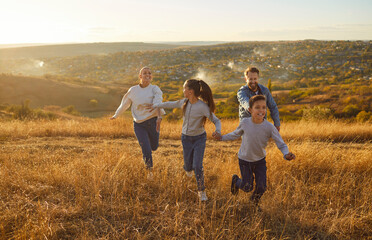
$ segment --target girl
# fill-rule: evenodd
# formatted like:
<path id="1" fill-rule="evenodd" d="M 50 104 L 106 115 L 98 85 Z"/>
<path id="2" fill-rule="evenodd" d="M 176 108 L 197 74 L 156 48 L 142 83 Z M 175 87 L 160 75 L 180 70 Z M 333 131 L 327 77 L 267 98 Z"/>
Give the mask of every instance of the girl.
<path id="1" fill-rule="evenodd" d="M 114 115 L 110 119 L 115 119 L 131 105 L 131 111 L 134 122 L 134 131 L 138 141 L 142 149 L 143 159 L 147 169 L 151 170 L 153 166 L 152 151 L 155 151 L 159 145 L 159 138 L 160 124 L 162 119 L 160 115 L 165 113 L 164 110 L 154 109 L 150 112 L 142 107 L 143 104 L 158 104 L 162 102 L 162 92 L 159 87 L 151 84 L 152 78 L 152 74 L 149 67 L 144 67 L 140 70 L 139 75 L 140 82 L 138 85 L 131 87 L 122 99 L 121 104 Z M 150 171 L 148 177 L 153 176 Z"/>
<path id="2" fill-rule="evenodd" d="M 194 170 L 198 188 L 198 195 L 201 201 L 207 201 L 208 199 L 205 192 L 203 166 L 203 159 L 206 142 L 206 133 L 204 127 L 207 118 L 211 120 L 215 125 L 216 129 L 214 134 L 220 134 L 221 130 L 221 121 L 214 115 L 215 105 L 211 89 L 205 82 L 201 80 L 190 79 L 185 82 L 183 87 L 184 99 L 176 101 L 153 104 L 152 108 L 182 108 L 183 112 L 182 139 L 184 162 L 184 169 L 188 176 L 193 176 L 192 171 Z M 148 105 L 148 109 L 152 106 Z"/>

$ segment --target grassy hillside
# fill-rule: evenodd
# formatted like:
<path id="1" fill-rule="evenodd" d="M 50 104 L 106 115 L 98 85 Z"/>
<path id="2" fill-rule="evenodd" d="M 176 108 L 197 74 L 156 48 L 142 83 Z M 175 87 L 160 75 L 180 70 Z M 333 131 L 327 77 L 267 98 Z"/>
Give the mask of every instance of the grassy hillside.
<path id="1" fill-rule="evenodd" d="M 79 85 L 49 80 L 44 78 L 18 77 L 4 75 L 0 75 L 0 102 L 10 104 L 21 105 L 25 100 L 30 100 L 30 107 L 35 108 L 43 108 L 49 105 L 54 105 L 64 107 L 71 105 L 75 106 L 75 108 L 86 116 L 102 116 L 102 114 L 113 113 L 120 103 L 122 95 L 126 92 L 129 87 L 122 84 L 119 88 L 118 86 L 113 89 L 104 88 L 95 86 Z M 96 103 L 92 104 L 91 100 L 96 100 Z"/>
<path id="2" fill-rule="evenodd" d="M 372 152 L 372 124 L 348 124 L 341 122 L 305 122 L 283 124 L 281 132 L 289 147 L 297 156 L 296 160 L 289 162 L 284 160 L 272 141 L 267 148 L 268 188 L 261 201 L 262 212 L 257 212 L 249 200 L 250 194 L 241 192 L 234 198 L 229 192 L 232 174 L 238 173 L 237 152 L 241 141 L 218 142 L 208 139 L 204 162 L 205 178 L 209 201 L 203 204 L 198 201 L 195 180 L 186 177 L 182 168 L 182 148 L 180 138 L 181 124 L 163 121 L 159 148 L 154 154 L 154 176 L 152 180 L 147 179 L 141 157 L 141 152 L 133 133 L 131 120 L 86 119 L 77 121 L 27 122 L 14 121 L 0 123 L 0 190 L 0 238 L 5 239 L 230 239 L 368 239 L 372 234 L 371 184 L 372 170 L 370 159 Z M 229 132 L 239 125 L 237 121 L 222 121 L 223 132 Z M 208 137 L 213 130 L 212 124 L 207 124 Z"/>
<path id="3" fill-rule="evenodd" d="M 180 45 L 173 44 L 157 43 L 129 42 L 116 42 L 112 43 L 89 43 L 67 44 L 36 46 L 4 48 L 0 48 L 0 59 L 35 58 L 68 57 L 74 56 L 85 55 L 93 55 L 106 54 L 118 52 L 134 51 L 157 50 L 171 49 L 179 47 Z"/>
<path id="4" fill-rule="evenodd" d="M 253 65 L 260 67 L 260 84 L 267 85 L 270 80 L 275 99 L 279 106 L 281 117 L 286 120 L 296 120 L 302 117 L 305 110 L 319 106 L 332 117 L 355 119 L 372 119 L 372 96 L 371 73 L 372 55 L 370 49 L 371 41 L 322 41 L 309 40 L 305 41 L 253 42 L 228 43 L 206 46 L 180 47 L 156 51 L 131 51 L 102 54 L 67 57 L 61 57 L 9 59 L 0 59 L 0 72 L 17 76 L 40 76 L 44 78 L 86 86 L 92 85 L 115 90 L 138 82 L 138 72 L 141 67 L 146 65 L 152 67 L 154 78 L 153 83 L 159 86 L 164 93 L 164 100 L 174 100 L 182 97 L 181 89 L 184 81 L 189 78 L 201 78 L 211 85 L 215 96 L 218 102 L 222 102 L 217 108 L 219 116 L 226 117 L 237 117 L 235 95 L 240 86 L 244 84 L 243 70 L 248 66 Z M 87 45 L 92 48 L 92 53 L 106 47 L 116 51 L 123 44 L 129 49 L 132 44 L 134 50 L 143 43 L 102 43 Z M 71 50 L 60 50 L 67 53 L 72 52 L 78 53 L 85 48 L 78 45 L 42 46 L 55 48 L 70 46 Z M 357 116 L 360 112 L 364 117 Z"/>

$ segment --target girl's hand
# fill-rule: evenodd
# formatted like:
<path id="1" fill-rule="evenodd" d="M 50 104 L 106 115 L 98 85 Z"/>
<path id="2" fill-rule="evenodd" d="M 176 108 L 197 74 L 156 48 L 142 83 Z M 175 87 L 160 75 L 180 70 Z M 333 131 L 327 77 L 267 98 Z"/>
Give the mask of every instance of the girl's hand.
<path id="1" fill-rule="evenodd" d="M 146 110 L 150 110 L 150 111 L 154 110 L 153 105 L 154 104 L 150 104 L 146 103 L 147 104 L 142 104 L 142 108 L 143 106 Z"/>
<path id="2" fill-rule="evenodd" d="M 212 137 L 216 140 L 221 141 L 222 139 L 222 138 L 221 134 L 216 131 L 212 133 Z"/>
<path id="3" fill-rule="evenodd" d="M 160 132 L 160 127 L 162 119 L 163 118 L 157 118 L 156 125 L 156 131 L 159 132 Z"/>
<path id="4" fill-rule="evenodd" d="M 295 159 L 295 155 L 294 154 L 290 152 L 291 153 L 289 153 L 285 155 L 285 159 L 290 161 L 291 160 Z"/>

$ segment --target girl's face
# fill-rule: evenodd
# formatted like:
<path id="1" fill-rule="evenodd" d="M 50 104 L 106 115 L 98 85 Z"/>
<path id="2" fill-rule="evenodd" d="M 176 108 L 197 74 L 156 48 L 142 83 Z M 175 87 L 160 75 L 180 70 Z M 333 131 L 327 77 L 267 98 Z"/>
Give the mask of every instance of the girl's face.
<path id="1" fill-rule="evenodd" d="M 190 99 L 194 94 L 193 90 L 188 88 L 186 85 L 187 84 L 184 84 L 183 89 L 183 91 L 184 97 Z"/>
<path id="2" fill-rule="evenodd" d="M 264 118 L 266 114 L 267 109 L 266 108 L 266 101 L 264 100 L 259 100 L 254 103 L 252 108 L 249 108 L 249 112 L 251 113 L 252 119 L 254 123 L 259 123 L 263 122 Z"/>
<path id="3" fill-rule="evenodd" d="M 152 74 L 150 69 L 148 68 L 146 68 L 142 70 L 139 76 L 140 80 L 140 82 L 141 84 L 146 86 L 149 85 L 152 80 Z"/>

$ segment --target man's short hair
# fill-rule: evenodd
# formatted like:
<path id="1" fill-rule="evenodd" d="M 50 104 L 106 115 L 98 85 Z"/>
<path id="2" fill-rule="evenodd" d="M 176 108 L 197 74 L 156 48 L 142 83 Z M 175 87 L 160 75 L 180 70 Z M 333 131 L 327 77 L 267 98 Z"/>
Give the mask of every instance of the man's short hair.
<path id="1" fill-rule="evenodd" d="M 259 71 L 258 68 L 254 67 L 249 67 L 245 70 L 244 75 L 247 76 L 248 74 L 248 72 L 257 73 L 257 75 L 259 75 Z"/>
<path id="2" fill-rule="evenodd" d="M 252 97 L 249 99 L 249 107 L 252 108 L 253 108 L 254 103 L 258 102 L 256 101 L 264 100 L 266 103 L 266 97 L 263 95 L 256 95 Z"/>

